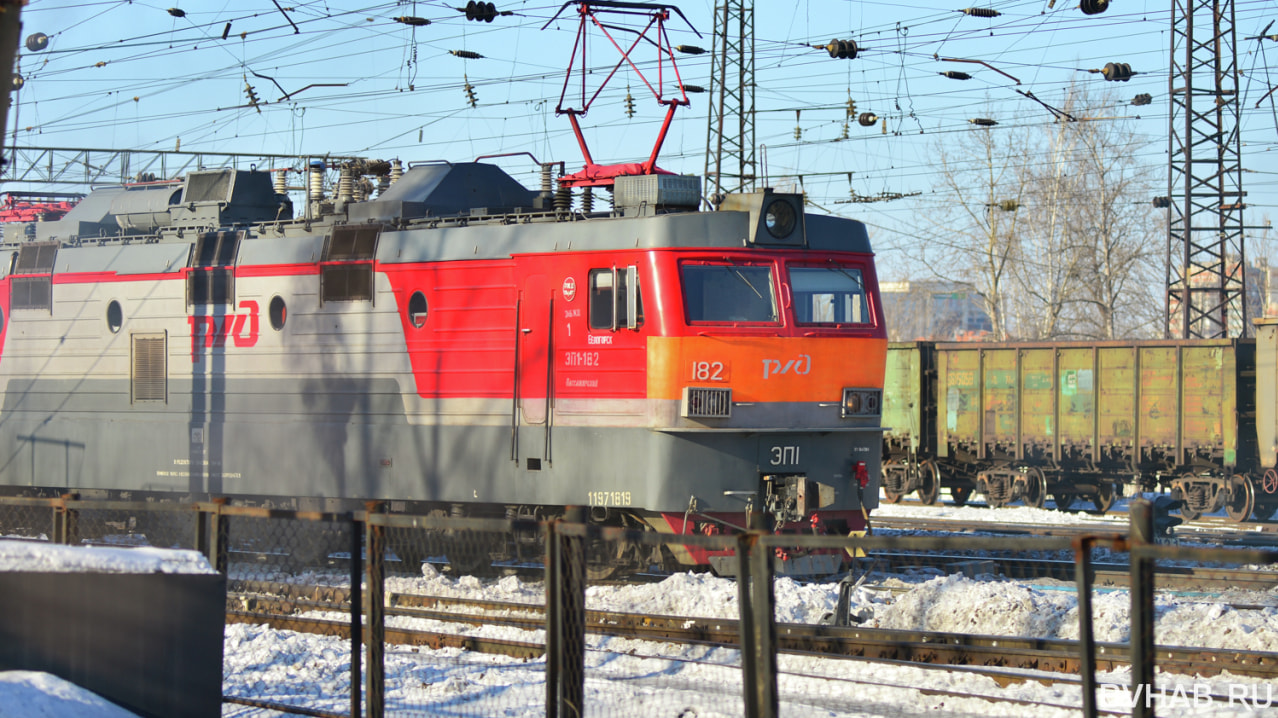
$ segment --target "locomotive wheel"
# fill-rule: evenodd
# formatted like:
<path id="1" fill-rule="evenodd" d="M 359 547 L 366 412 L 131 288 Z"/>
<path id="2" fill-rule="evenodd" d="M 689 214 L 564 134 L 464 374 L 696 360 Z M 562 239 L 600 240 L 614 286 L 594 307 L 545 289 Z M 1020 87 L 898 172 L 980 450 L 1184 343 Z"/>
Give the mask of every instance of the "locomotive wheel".
<path id="1" fill-rule="evenodd" d="M 970 498 L 973 490 L 971 487 L 963 486 L 965 487 L 950 487 L 951 500 L 955 506 L 962 506 L 966 504 Z"/>
<path id="2" fill-rule="evenodd" d="M 1057 493 L 1053 493 L 1051 496 L 1055 504 L 1056 509 L 1062 511 L 1069 511 L 1071 508 L 1077 497 L 1075 494 Z"/>
<path id="3" fill-rule="evenodd" d="M 1192 521 L 1196 520 L 1202 516 L 1201 510 L 1191 508 L 1188 504 L 1184 493 L 1178 488 L 1173 488 L 1170 493 L 1173 500 L 1181 501 L 1182 505 L 1179 512 L 1185 521 Z"/>
<path id="4" fill-rule="evenodd" d="M 1116 493 L 1112 484 L 1104 483 L 1098 487 L 1098 491 L 1090 497 L 1094 508 L 1090 513 L 1098 515 L 1103 515 L 1108 512 L 1115 502 L 1116 497 Z"/>
<path id="5" fill-rule="evenodd" d="M 1047 494 L 1046 481 L 1043 472 L 1036 467 L 1032 467 L 1026 472 L 1027 478 L 1025 493 L 1023 499 L 1024 505 L 1036 508 L 1042 508 L 1045 504 Z"/>
<path id="6" fill-rule="evenodd" d="M 935 463 L 929 460 L 922 462 L 919 466 L 921 485 L 917 492 L 920 501 L 925 505 L 935 505 L 940 489 L 940 472 Z"/>
<path id="7" fill-rule="evenodd" d="M 1231 520 L 1240 523 L 1246 521 L 1251 515 L 1255 506 L 1255 492 L 1253 483 L 1248 475 L 1236 474 L 1229 479 L 1229 489 L 1225 504 L 1226 513 Z"/>

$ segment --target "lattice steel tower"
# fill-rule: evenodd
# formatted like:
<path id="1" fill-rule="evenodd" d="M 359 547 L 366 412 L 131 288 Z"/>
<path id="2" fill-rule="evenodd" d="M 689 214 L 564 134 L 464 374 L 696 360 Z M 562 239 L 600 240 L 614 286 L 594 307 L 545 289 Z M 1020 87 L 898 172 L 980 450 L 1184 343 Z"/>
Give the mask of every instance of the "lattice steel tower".
<path id="1" fill-rule="evenodd" d="M 1184 338 L 1208 338 L 1250 335 L 1246 293 L 1242 176 L 1239 128 L 1240 100 L 1232 0 L 1173 0 L 1170 73 L 1168 270 L 1166 299 L 1167 333 Z"/>
<path id="2" fill-rule="evenodd" d="M 711 85 L 706 157 L 706 194 L 754 190 L 757 173 L 755 154 L 755 120 L 754 15 L 752 2 L 741 0 L 719 0 L 716 4 L 711 76 Z"/>

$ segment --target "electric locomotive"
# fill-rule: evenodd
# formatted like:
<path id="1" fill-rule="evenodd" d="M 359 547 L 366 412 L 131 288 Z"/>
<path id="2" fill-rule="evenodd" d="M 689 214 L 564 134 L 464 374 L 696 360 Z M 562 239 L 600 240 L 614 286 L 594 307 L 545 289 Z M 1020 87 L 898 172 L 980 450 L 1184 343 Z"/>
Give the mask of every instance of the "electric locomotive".
<path id="1" fill-rule="evenodd" d="M 0 276 L 0 483 L 7 494 L 190 501 L 222 496 L 248 505 L 345 511 L 379 499 L 395 511 L 487 517 L 553 517 L 583 505 L 594 523 L 678 533 L 735 532 L 758 512 L 777 530 L 846 534 L 863 529 L 878 497 L 881 395 L 887 342 L 869 237 L 858 221 L 805 213 L 802 195 L 769 190 L 729 195 L 703 212 L 699 178 L 666 174 L 617 177 L 610 208 L 570 207 L 565 191 L 528 190 L 494 163 L 413 164 L 401 176 L 391 163 L 350 161 L 336 195 L 324 197 L 322 181 L 309 184 L 305 206 L 295 217 L 282 175 L 252 170 L 194 171 L 177 180 L 98 188 L 58 221 L 6 225 Z M 720 557 L 676 549 L 675 564 L 721 566 Z M 397 178 L 376 196 L 357 194 L 366 176 L 387 180 Z M 642 566 L 650 557 L 633 555 L 617 562 Z"/>

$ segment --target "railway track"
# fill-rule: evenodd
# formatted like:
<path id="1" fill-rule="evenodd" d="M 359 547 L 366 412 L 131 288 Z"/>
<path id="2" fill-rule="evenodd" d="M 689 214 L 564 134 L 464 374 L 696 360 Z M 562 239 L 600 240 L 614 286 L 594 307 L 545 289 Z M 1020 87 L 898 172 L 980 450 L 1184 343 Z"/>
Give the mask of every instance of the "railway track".
<path id="1" fill-rule="evenodd" d="M 1054 674 L 1076 674 L 1080 668 L 1079 647 L 1077 641 L 800 624 L 777 624 L 776 646 L 780 653 L 841 659 L 887 661 L 916 665 L 958 666 L 988 675 L 1002 682 L 1044 679 L 1017 671 L 1042 671 Z M 349 615 L 349 594 L 345 589 L 240 581 L 229 587 L 227 621 L 269 625 L 273 628 L 336 636 L 349 636 L 347 619 L 322 617 L 327 612 Z M 498 625 L 523 629 L 534 635 L 546 625 L 541 605 L 392 593 L 387 596 L 387 616 L 474 627 Z M 740 643 L 737 620 L 659 616 L 591 610 L 586 612 L 587 634 L 657 642 L 735 648 Z M 1160 646 L 1157 650 L 1158 667 L 1168 673 L 1210 676 L 1226 672 L 1278 681 L 1278 654 L 1273 653 Z M 545 645 L 539 641 L 499 640 L 444 630 L 421 630 L 387 626 L 387 643 L 436 648 L 453 647 L 526 659 L 541 657 Z M 1097 643 L 1096 670 L 1111 671 L 1128 666 L 1127 644 Z"/>
<path id="2" fill-rule="evenodd" d="M 1127 532 L 1127 522 L 1101 520 L 1076 524 L 1042 524 L 1026 522 L 991 522 L 944 518 L 894 517 L 875 516 L 871 521 L 875 530 L 922 531 L 961 534 L 985 534 L 1043 536 L 1109 535 Z M 1269 547 L 1278 545 L 1278 523 L 1251 523 L 1239 524 L 1222 520 L 1196 524 L 1183 524 L 1172 528 L 1172 539 L 1223 546 Z"/>

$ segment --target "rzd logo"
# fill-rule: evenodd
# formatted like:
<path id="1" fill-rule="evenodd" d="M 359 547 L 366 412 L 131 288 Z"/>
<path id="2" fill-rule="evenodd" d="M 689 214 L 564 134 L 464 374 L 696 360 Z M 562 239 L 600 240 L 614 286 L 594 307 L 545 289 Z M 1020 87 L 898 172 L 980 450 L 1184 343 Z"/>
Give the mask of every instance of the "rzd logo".
<path id="1" fill-rule="evenodd" d="M 798 359 L 792 359 L 782 364 L 781 360 L 771 359 L 763 359 L 763 376 L 765 380 L 772 376 L 792 373 L 798 375 L 807 375 L 811 370 L 811 357 L 807 355 L 799 355 Z"/>
<path id="2" fill-rule="evenodd" d="M 259 336 L 259 306 L 256 301 L 246 300 L 239 303 L 240 310 L 247 310 L 247 314 L 240 313 L 220 316 L 189 316 L 188 320 L 191 328 L 191 350 L 193 363 L 199 362 L 205 347 L 217 348 L 225 347 L 228 336 L 232 339 L 234 346 L 243 348 L 256 346 Z"/>

